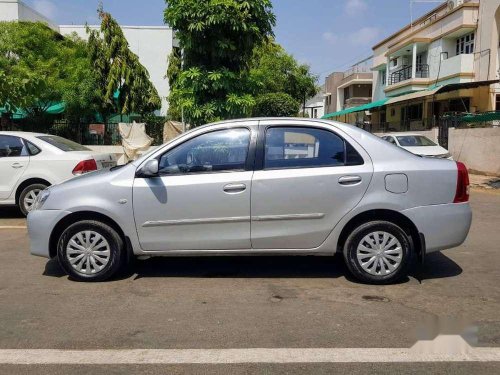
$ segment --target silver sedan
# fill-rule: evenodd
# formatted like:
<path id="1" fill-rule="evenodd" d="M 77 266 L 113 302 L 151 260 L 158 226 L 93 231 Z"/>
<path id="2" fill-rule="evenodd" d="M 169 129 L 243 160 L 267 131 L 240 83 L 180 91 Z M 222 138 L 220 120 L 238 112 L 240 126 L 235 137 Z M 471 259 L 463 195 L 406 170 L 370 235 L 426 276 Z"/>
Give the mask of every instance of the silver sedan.
<path id="1" fill-rule="evenodd" d="M 74 280 L 97 281 L 111 278 L 131 257 L 229 255 L 330 255 L 342 253 L 350 272 L 361 281 L 377 284 L 393 282 L 406 275 L 413 260 L 423 260 L 428 253 L 458 246 L 466 239 L 471 223 L 471 211 L 468 201 L 468 175 L 464 164 L 448 160 L 423 158 L 410 153 L 356 127 L 335 122 L 292 118 L 267 119 L 261 118 L 228 121 L 196 128 L 127 165 L 90 173 L 51 187 L 40 194 L 28 219 L 32 254 L 49 258 L 57 258 L 64 269 Z"/>

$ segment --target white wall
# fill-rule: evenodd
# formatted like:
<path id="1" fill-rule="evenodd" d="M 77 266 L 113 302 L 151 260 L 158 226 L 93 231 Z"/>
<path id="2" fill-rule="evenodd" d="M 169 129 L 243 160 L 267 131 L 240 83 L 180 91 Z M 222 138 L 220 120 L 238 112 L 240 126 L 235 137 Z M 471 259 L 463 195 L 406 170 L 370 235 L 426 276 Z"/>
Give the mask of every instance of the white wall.
<path id="1" fill-rule="evenodd" d="M 483 173 L 496 176 L 500 176 L 500 127 L 494 128 L 460 129 L 449 129 L 449 149 L 455 160 L 463 162 L 471 171 Z"/>
<path id="2" fill-rule="evenodd" d="M 167 97 L 169 93 L 169 88 L 168 81 L 165 77 L 168 65 L 168 57 L 173 48 L 173 32 L 171 28 L 160 26 L 121 26 L 124 34 L 129 44 L 130 50 L 138 55 L 140 61 L 148 71 L 152 82 L 156 88 L 162 100 L 162 107 L 160 112 L 163 116 L 166 114 L 168 107 Z M 60 25 L 60 30 L 61 34 L 68 35 L 74 32 L 83 39 L 87 39 L 87 33 L 84 25 Z M 89 26 L 93 29 L 98 29 L 98 26 Z"/>
<path id="3" fill-rule="evenodd" d="M 20 1 L 16 0 L 0 0 L 0 21 L 22 21 L 39 22 L 43 22 L 56 31 L 59 31 L 58 26 L 49 19 L 33 9 L 27 6 Z"/>

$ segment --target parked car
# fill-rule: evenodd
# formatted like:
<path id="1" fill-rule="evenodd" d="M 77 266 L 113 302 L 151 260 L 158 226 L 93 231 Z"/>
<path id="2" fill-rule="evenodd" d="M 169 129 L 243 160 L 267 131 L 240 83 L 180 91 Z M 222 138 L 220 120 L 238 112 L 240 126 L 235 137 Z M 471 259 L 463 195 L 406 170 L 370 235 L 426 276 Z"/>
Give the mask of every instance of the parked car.
<path id="1" fill-rule="evenodd" d="M 65 271 L 75 280 L 96 281 L 108 279 L 131 257 L 274 254 L 285 255 L 331 255 L 342 252 L 351 274 L 363 281 L 376 284 L 393 282 L 406 275 L 414 257 L 423 260 L 426 254 L 460 245 L 466 239 L 471 223 L 471 211 L 468 201 L 468 175 L 464 164 L 444 159 L 422 158 L 398 148 L 359 128 L 330 121 L 307 119 L 263 119 L 231 120 L 196 128 L 126 165 L 82 176 L 43 190 L 27 218 L 32 254 L 49 258 L 57 258 Z"/>
<path id="2" fill-rule="evenodd" d="M 40 192 L 49 186 L 81 174 L 103 168 L 111 167 L 116 165 L 116 157 L 112 154 L 95 152 L 77 143 L 58 136 L 47 134 L 23 132 L 12 132 L 0 131 L 0 205 L 18 205 L 23 214 L 27 214 L 32 208 L 36 198 Z"/>
<path id="3" fill-rule="evenodd" d="M 417 155 L 425 156 L 426 157 L 443 158 L 453 160 L 452 155 L 444 148 L 422 135 L 410 133 L 392 133 L 381 136 L 383 139 L 391 143 Z"/>

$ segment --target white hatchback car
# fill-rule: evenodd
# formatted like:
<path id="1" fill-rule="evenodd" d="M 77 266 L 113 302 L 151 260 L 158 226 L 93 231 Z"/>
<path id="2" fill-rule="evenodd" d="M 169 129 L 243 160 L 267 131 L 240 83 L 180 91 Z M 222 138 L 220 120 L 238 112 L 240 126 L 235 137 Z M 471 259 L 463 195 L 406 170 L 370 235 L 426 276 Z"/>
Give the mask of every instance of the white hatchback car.
<path id="1" fill-rule="evenodd" d="M 432 141 L 428 138 L 420 134 L 406 133 L 390 133 L 382 136 L 381 138 L 414 154 L 427 157 L 441 158 L 453 160 L 452 156 L 449 151 Z"/>
<path id="2" fill-rule="evenodd" d="M 97 153 L 77 143 L 61 137 L 47 134 L 23 132 L 9 132 L 1 131 L 0 136 L 0 205 L 18 205 L 25 216 L 30 211 L 37 196 L 40 192 L 49 186 L 64 181 L 77 175 L 103 168 L 116 166 L 116 157 L 112 154 Z"/>

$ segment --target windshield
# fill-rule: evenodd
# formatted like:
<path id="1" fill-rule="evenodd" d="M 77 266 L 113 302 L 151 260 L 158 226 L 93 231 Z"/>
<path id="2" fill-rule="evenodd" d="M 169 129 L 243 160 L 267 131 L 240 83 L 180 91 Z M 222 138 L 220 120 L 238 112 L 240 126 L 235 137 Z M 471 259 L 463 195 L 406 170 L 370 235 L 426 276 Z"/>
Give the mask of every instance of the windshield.
<path id="1" fill-rule="evenodd" d="M 90 149 L 77 143 L 61 137 L 52 135 L 48 135 L 44 136 L 36 137 L 56 147 L 61 150 L 66 152 L 73 151 L 90 151 Z"/>
<path id="2" fill-rule="evenodd" d="M 414 135 L 410 136 L 398 136 L 396 137 L 400 145 L 401 146 L 406 147 L 427 146 L 436 146 L 436 144 L 429 139 L 424 136 Z"/>

